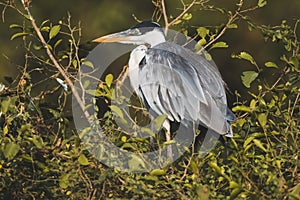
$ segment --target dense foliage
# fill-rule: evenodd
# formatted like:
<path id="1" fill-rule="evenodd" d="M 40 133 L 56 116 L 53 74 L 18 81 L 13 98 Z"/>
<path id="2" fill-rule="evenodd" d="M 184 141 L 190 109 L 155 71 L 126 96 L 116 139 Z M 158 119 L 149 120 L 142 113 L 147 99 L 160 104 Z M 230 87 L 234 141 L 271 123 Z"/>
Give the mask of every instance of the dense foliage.
<path id="1" fill-rule="evenodd" d="M 71 15 L 55 24 L 49 20 L 39 23 L 34 21 L 29 11 L 28 1 L 23 1 L 24 5 L 16 4 L 12 1 L 0 1 L 4 8 L 17 11 L 24 17 L 24 21 L 10 26 L 13 33 L 11 39 L 20 41 L 24 49 L 24 63 L 19 66 L 20 76 L 8 86 L 0 84 L 0 199 L 168 199 L 300 199 L 299 147 L 300 141 L 300 97 L 299 40 L 298 25 L 300 18 L 293 21 L 285 21 L 274 27 L 258 24 L 246 14 L 256 9 L 262 9 L 268 2 L 260 0 L 254 6 L 244 5 L 242 1 L 238 2 L 234 11 L 230 11 L 211 4 L 207 1 L 193 1 L 195 5 L 187 4 L 184 8 L 184 12 L 168 22 L 169 28 L 177 29 L 188 35 L 192 28 L 189 23 L 195 12 L 211 10 L 222 13 L 226 22 L 218 26 L 198 27 L 194 28 L 198 42 L 196 48 L 203 46 L 210 52 L 217 48 L 227 48 L 230 43 L 221 41 L 223 33 L 230 29 L 237 29 L 241 23 L 247 23 L 249 31 L 259 31 L 266 41 L 274 42 L 280 48 L 285 48 L 282 57 L 266 62 L 263 67 L 255 61 L 255 55 L 249 55 L 246 46 L 244 51 L 232 54 L 232 59 L 240 59 L 251 64 L 254 70 L 245 70 L 241 76 L 242 81 L 252 98 L 246 98 L 236 93 L 237 98 L 233 110 L 239 118 L 233 125 L 234 137 L 226 141 L 226 147 L 221 143 L 203 159 L 197 152 L 189 152 L 170 166 L 147 173 L 125 173 L 106 167 L 93 157 L 82 144 L 72 122 L 70 103 L 72 84 L 79 66 L 84 60 L 80 55 L 79 47 L 81 35 L 80 25 L 72 26 Z M 105 114 L 102 120 L 106 127 L 111 133 L 112 139 L 128 146 L 138 145 L 136 141 L 130 140 L 128 135 L 117 134 L 112 123 L 113 117 L 112 112 L 120 111 L 116 108 Z M 112 76 L 108 76 L 100 85 L 101 97 L 106 100 L 110 99 Z M 155 14 L 158 18 L 169 17 L 160 5 L 161 1 L 157 1 Z M 189 10 L 189 5 L 194 6 L 195 10 Z"/>

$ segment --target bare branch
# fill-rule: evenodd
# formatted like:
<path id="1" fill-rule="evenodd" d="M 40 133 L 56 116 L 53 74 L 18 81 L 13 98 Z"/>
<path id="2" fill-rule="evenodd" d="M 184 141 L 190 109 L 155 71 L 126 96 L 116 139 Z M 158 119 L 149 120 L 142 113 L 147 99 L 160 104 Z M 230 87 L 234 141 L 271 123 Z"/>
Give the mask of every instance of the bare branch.
<path id="1" fill-rule="evenodd" d="M 161 0 L 162 12 L 165 24 L 165 34 L 167 34 L 169 27 L 170 26 L 168 20 L 168 16 L 166 11 L 165 0 Z"/>
<path id="2" fill-rule="evenodd" d="M 182 18 L 184 14 L 185 14 L 195 5 L 197 1 L 195 0 L 187 6 L 184 6 L 184 10 L 174 19 L 169 23 L 169 26 L 171 26 L 177 21 L 181 18 Z"/>
<path id="3" fill-rule="evenodd" d="M 73 94 L 80 107 L 84 113 L 85 116 L 87 120 L 91 117 L 87 111 L 85 111 L 85 107 L 84 103 L 80 97 L 73 83 L 67 74 L 67 73 L 64 69 L 58 62 L 49 48 L 40 30 L 35 21 L 35 20 L 31 14 L 29 8 L 29 2 L 27 1 L 21 0 L 23 6 L 29 17 L 29 19 L 38 37 L 42 44 L 45 49 L 48 56 L 52 62 L 53 64 L 63 77 L 67 83 L 69 87 L 70 87 Z"/>

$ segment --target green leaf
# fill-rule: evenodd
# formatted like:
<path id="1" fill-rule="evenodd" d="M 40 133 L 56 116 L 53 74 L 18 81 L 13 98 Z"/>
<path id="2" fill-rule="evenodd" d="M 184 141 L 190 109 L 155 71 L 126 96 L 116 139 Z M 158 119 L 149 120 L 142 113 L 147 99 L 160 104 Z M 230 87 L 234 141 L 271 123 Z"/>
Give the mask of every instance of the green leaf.
<path id="1" fill-rule="evenodd" d="M 265 126 L 267 122 L 267 115 L 265 113 L 262 113 L 258 114 L 258 118 L 257 116 L 258 121 L 261 126 L 261 127 L 265 127 Z"/>
<path id="2" fill-rule="evenodd" d="M 271 62 L 266 62 L 265 65 L 267 67 L 274 68 L 278 68 L 278 67 L 275 63 Z"/>
<path id="3" fill-rule="evenodd" d="M 192 18 L 192 14 L 190 13 L 185 13 L 182 18 L 183 20 L 187 20 L 186 21 L 191 19 Z"/>
<path id="4" fill-rule="evenodd" d="M 6 135 L 7 134 L 9 130 L 7 125 L 5 126 L 4 126 L 3 130 L 3 134 Z"/>
<path id="5" fill-rule="evenodd" d="M 40 31 L 49 32 L 50 28 L 49 26 L 44 26 L 46 27 L 42 27 L 40 30 Z"/>
<path id="6" fill-rule="evenodd" d="M 1 103 L 1 112 L 4 114 L 7 112 L 11 103 L 11 99 L 9 97 L 7 100 L 3 100 Z"/>
<path id="7" fill-rule="evenodd" d="M 117 106 L 113 105 L 109 106 L 112 111 L 113 112 L 119 117 L 123 119 L 124 117 L 122 110 Z"/>
<path id="8" fill-rule="evenodd" d="M 9 160 L 13 159 L 17 154 L 18 153 L 20 148 L 19 144 L 13 143 L 15 142 L 9 142 L 11 143 L 7 143 L 5 146 L 3 153 L 6 159 L 7 158 Z"/>
<path id="9" fill-rule="evenodd" d="M 207 61 L 211 61 L 212 60 L 212 56 L 207 52 L 205 50 L 204 54 L 205 58 Z"/>
<path id="10" fill-rule="evenodd" d="M 44 144 L 43 146 L 43 141 L 41 137 L 37 136 L 36 136 L 32 138 L 32 142 L 36 145 L 36 147 L 40 149 L 43 148 Z"/>
<path id="11" fill-rule="evenodd" d="M 208 163 L 210 167 L 212 167 L 215 171 L 221 175 L 222 173 L 223 175 L 223 172 L 221 168 L 221 167 L 218 166 L 216 162 L 211 161 L 211 162 Z"/>
<path id="12" fill-rule="evenodd" d="M 28 35 L 28 33 L 22 32 L 18 33 L 17 33 L 11 36 L 10 40 L 13 40 L 19 37 L 21 37 L 27 35 Z"/>
<path id="13" fill-rule="evenodd" d="M 300 183 L 298 183 L 295 187 L 291 188 L 291 192 L 289 193 L 290 197 L 292 197 L 296 199 L 300 199 Z"/>
<path id="14" fill-rule="evenodd" d="M 72 62 L 72 64 L 74 67 L 76 69 L 78 65 L 78 63 L 76 59 L 75 58 Z"/>
<path id="15" fill-rule="evenodd" d="M 83 88 L 86 89 L 90 84 L 90 80 L 88 79 L 86 80 L 85 80 L 83 84 Z"/>
<path id="16" fill-rule="evenodd" d="M 146 127 L 142 127 L 141 130 L 143 133 L 147 133 L 148 134 L 152 137 L 154 137 L 156 134 L 150 129 Z"/>
<path id="17" fill-rule="evenodd" d="M 113 81 L 113 75 L 112 74 L 108 74 L 107 76 L 106 74 L 105 81 L 108 87 L 110 87 Z"/>
<path id="18" fill-rule="evenodd" d="M 61 175 L 59 181 L 59 185 L 62 189 L 66 189 L 69 185 L 69 176 L 71 175 L 67 174 L 63 174 L 65 175 Z"/>
<path id="19" fill-rule="evenodd" d="M 291 57 L 289 60 L 289 64 L 293 65 L 294 67 L 298 69 L 299 63 L 299 59 L 296 57 Z"/>
<path id="20" fill-rule="evenodd" d="M 87 166 L 85 165 L 89 165 L 89 161 L 88 160 L 84 154 L 81 154 L 78 159 L 78 162 L 82 165 Z"/>
<path id="21" fill-rule="evenodd" d="M 245 149 L 247 149 L 247 146 L 253 141 L 254 137 L 252 136 L 248 137 L 244 142 L 243 147 Z"/>
<path id="22" fill-rule="evenodd" d="M 243 59 L 248 61 L 254 65 L 257 66 L 257 65 L 254 59 L 249 53 L 245 52 L 242 52 L 238 55 L 232 55 L 233 58 Z"/>
<path id="23" fill-rule="evenodd" d="M 264 7 L 267 3 L 267 1 L 265 0 L 259 0 L 257 4 L 259 8 L 260 7 Z"/>
<path id="24" fill-rule="evenodd" d="M 181 23 L 183 21 L 179 19 L 180 20 L 175 21 L 173 24 L 173 25 L 177 25 Z"/>
<path id="25" fill-rule="evenodd" d="M 230 195 L 230 199 L 236 199 L 237 196 L 242 192 L 242 188 L 241 187 L 239 188 L 235 188 L 231 191 Z"/>
<path id="26" fill-rule="evenodd" d="M 203 185 L 198 185 L 196 189 L 196 193 L 197 195 L 195 199 L 205 200 L 209 200 L 210 199 L 209 197 L 210 191 L 208 187 L 209 186 Z"/>
<path id="27" fill-rule="evenodd" d="M 92 62 L 90 61 L 84 61 L 83 64 L 84 65 L 93 69 L 94 69 L 94 66 Z"/>
<path id="28" fill-rule="evenodd" d="M 234 29 L 238 28 L 238 25 L 237 24 L 231 24 L 226 27 L 228 28 Z"/>
<path id="29" fill-rule="evenodd" d="M 205 36 L 209 34 L 209 29 L 208 29 L 204 27 L 199 27 L 197 30 L 198 35 L 202 38 L 207 37 Z"/>
<path id="30" fill-rule="evenodd" d="M 151 171 L 150 174 L 150 175 L 155 176 L 161 176 L 166 174 L 166 172 L 164 170 L 160 169 L 155 169 Z"/>
<path id="31" fill-rule="evenodd" d="M 49 39 L 51 39 L 55 37 L 59 32 L 61 28 L 61 26 L 60 25 L 56 25 L 52 27 L 49 33 Z"/>
<path id="32" fill-rule="evenodd" d="M 10 29 L 15 28 L 19 28 L 23 29 L 23 27 L 21 25 L 17 24 L 11 24 L 9 27 Z"/>
<path id="33" fill-rule="evenodd" d="M 157 117 L 156 118 L 154 122 L 155 122 L 155 128 L 156 130 L 160 130 L 163 124 L 167 118 L 168 116 L 165 114 L 161 115 L 160 115 Z"/>
<path id="34" fill-rule="evenodd" d="M 146 168 L 144 161 L 137 155 L 133 154 L 132 155 L 132 160 L 131 158 L 128 162 L 128 165 L 130 169 L 130 170 L 137 171 L 141 171 L 141 170 Z"/>
<path id="35" fill-rule="evenodd" d="M 246 71 L 242 73 L 243 75 L 241 76 L 242 82 L 243 83 L 245 87 L 250 88 L 250 84 L 258 77 L 258 73 L 254 71 Z"/>
<path id="36" fill-rule="evenodd" d="M 229 184 L 229 188 L 239 188 L 242 186 L 234 181 L 230 181 Z"/>
<path id="37" fill-rule="evenodd" d="M 50 20 L 48 19 L 46 20 L 45 20 L 41 23 L 40 27 L 44 26 L 46 23 L 50 22 Z"/>
<path id="38" fill-rule="evenodd" d="M 253 139 L 254 144 L 259 148 L 265 152 L 267 152 L 267 151 L 260 140 L 256 139 Z"/>
<path id="39" fill-rule="evenodd" d="M 211 49 L 216 48 L 227 48 L 228 46 L 226 42 L 218 42 L 214 44 L 213 44 L 211 48 Z"/>
<path id="40" fill-rule="evenodd" d="M 62 41 L 62 39 L 59 39 L 54 45 L 54 50 Z"/>
<path id="41" fill-rule="evenodd" d="M 236 106 L 232 108 L 232 111 L 235 112 L 240 111 L 247 112 L 251 113 L 252 111 L 249 107 L 244 105 L 239 105 L 241 106 Z"/>

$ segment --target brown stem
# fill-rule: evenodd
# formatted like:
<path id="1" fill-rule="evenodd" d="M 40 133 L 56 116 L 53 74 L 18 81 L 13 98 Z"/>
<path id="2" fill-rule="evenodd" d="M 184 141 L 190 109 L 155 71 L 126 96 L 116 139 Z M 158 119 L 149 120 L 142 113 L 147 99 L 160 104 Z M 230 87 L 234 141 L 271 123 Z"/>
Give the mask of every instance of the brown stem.
<path id="1" fill-rule="evenodd" d="M 63 68 L 58 62 L 51 51 L 46 42 L 42 34 L 30 12 L 29 7 L 29 2 L 24 0 L 21 0 L 25 10 L 29 16 L 29 19 L 38 37 L 46 51 L 47 54 L 53 64 L 63 77 L 67 83 L 69 87 L 70 87 L 73 94 L 80 107 L 84 113 L 85 116 L 87 120 L 91 117 L 87 111 L 85 111 L 85 105 L 81 98 L 80 98 L 79 94 L 76 89 L 73 83 L 67 74 L 67 73 Z"/>

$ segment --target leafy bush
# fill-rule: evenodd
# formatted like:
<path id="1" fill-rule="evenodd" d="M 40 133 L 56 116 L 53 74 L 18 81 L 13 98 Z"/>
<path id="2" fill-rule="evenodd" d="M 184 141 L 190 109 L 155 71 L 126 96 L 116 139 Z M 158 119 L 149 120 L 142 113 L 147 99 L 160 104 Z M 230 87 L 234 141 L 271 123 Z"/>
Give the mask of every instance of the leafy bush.
<path id="1" fill-rule="evenodd" d="M 78 67 L 85 61 L 78 56 L 81 33 L 80 26 L 72 26 L 70 16 L 56 24 L 48 20 L 37 25 L 29 10 L 28 1 L 22 1 L 25 7 L 21 8 L 12 1 L 1 1 L 1 5 L 8 7 L 20 12 L 24 18 L 24 23 L 10 25 L 15 32 L 10 39 L 18 39 L 23 43 L 25 51 L 25 62 L 20 69 L 20 76 L 8 87 L 0 87 L 0 145 L 0 199 L 27 199 L 230 199 L 300 199 L 299 162 L 299 118 L 300 75 L 299 64 L 299 42 L 297 34 L 299 19 L 294 22 L 283 21 L 280 25 L 272 27 L 257 24 L 245 14 L 265 6 L 267 2 L 262 0 L 252 7 L 246 7 L 241 0 L 234 12 L 212 5 L 207 1 L 195 1 L 185 6 L 183 12 L 169 21 L 161 1 L 156 2 L 157 10 L 164 18 L 168 28 L 176 28 L 186 34 L 192 28 L 188 25 L 195 11 L 212 10 L 222 13 L 229 20 L 221 26 L 196 28 L 199 40 L 197 47 L 203 46 L 210 51 L 216 48 L 227 48 L 228 44 L 222 41 L 216 41 L 229 29 L 237 29 L 242 20 L 247 23 L 250 31 L 256 30 L 261 32 L 265 39 L 285 48 L 285 52 L 280 58 L 280 62 L 266 61 L 265 66 L 261 66 L 255 62 L 255 57 L 244 51 L 231 56 L 252 64 L 254 69 L 243 72 L 241 78 L 244 85 L 248 90 L 251 97 L 248 101 L 236 92 L 237 100 L 232 110 L 239 116 L 234 125 L 234 138 L 227 140 L 227 155 L 224 145 L 220 144 L 203 159 L 198 153 L 187 153 L 175 163 L 164 168 L 141 174 L 123 173 L 105 166 L 92 157 L 82 144 L 74 128 L 70 114 L 69 100 Z M 112 140 L 131 143 L 115 130 L 111 123 L 113 119 L 112 111 L 118 112 L 118 106 L 106 113 L 102 120 L 112 135 Z M 111 76 L 100 85 L 101 96 L 107 101 L 110 97 L 110 87 L 113 81 Z M 272 75 L 274 79 L 266 78 L 266 75 Z M 197 10 L 189 9 L 197 5 Z"/>

